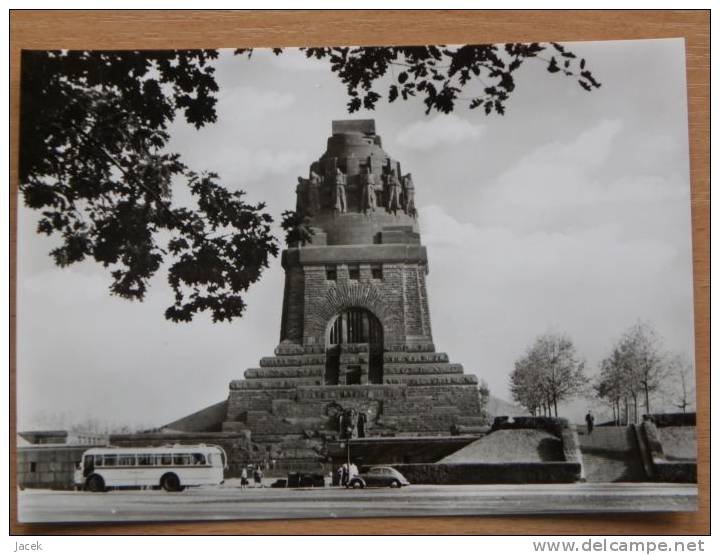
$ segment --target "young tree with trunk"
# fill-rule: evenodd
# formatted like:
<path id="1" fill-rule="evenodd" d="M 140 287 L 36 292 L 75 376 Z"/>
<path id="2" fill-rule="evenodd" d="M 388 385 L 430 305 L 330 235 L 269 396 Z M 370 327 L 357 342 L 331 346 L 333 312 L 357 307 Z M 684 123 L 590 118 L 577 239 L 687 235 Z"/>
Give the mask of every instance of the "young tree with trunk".
<path id="1" fill-rule="evenodd" d="M 624 409 L 624 421 L 638 423 L 640 414 L 640 406 L 644 405 L 645 414 L 651 414 L 651 397 L 667 384 L 668 372 L 667 358 L 662 349 L 660 337 L 650 324 L 639 322 L 626 331 L 614 347 L 611 354 L 602 361 L 600 375 L 594 389 L 598 397 L 614 405 L 614 414 L 621 414 L 621 404 Z"/>
<path id="2" fill-rule="evenodd" d="M 619 346 L 624 365 L 628 374 L 629 387 L 640 393 L 644 402 L 645 414 L 651 414 L 650 396 L 659 390 L 667 376 L 667 360 L 662 350 L 660 337 L 650 323 L 640 322 L 630 328 L 622 337 Z"/>
<path id="3" fill-rule="evenodd" d="M 487 383 L 484 379 L 479 382 L 478 388 L 478 394 L 480 409 L 480 414 L 483 419 L 487 422 L 489 419 L 489 411 L 490 391 Z"/>
<path id="4" fill-rule="evenodd" d="M 619 352 L 615 349 L 611 356 L 604 359 L 601 363 L 601 369 L 600 374 L 593 387 L 595 396 L 599 399 L 606 401 L 612 407 L 613 417 L 613 421 L 616 425 L 620 425 L 623 420 L 623 414 L 622 407 L 625 406 L 625 419 L 627 416 L 627 392 L 625 388 L 624 371 L 620 359 Z"/>
<path id="5" fill-rule="evenodd" d="M 668 367 L 668 375 L 671 391 L 671 402 L 674 407 L 686 413 L 690 410 L 694 409 L 695 405 L 696 390 L 695 385 L 695 370 L 691 362 L 687 356 L 679 355 L 675 355 L 669 360 Z"/>
<path id="6" fill-rule="evenodd" d="M 542 410 L 542 414 L 558 416 L 558 404 L 572 398 L 583 391 L 587 382 L 584 370 L 585 364 L 579 357 L 571 340 L 567 335 L 548 333 L 537 338 L 533 345 L 528 349 L 525 355 L 516 361 L 514 369 L 510 377 L 512 395 L 514 400 L 536 415 Z"/>

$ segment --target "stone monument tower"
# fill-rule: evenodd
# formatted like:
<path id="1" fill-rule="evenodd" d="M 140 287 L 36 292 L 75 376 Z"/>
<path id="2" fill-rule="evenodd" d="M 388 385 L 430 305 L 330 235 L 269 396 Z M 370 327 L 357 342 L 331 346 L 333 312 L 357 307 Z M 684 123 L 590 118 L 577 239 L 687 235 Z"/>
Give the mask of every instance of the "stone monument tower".
<path id="1" fill-rule="evenodd" d="M 422 245 L 415 206 L 415 190 L 411 173 L 404 173 L 400 163 L 384 151 L 373 120 L 334 120 L 326 152 L 310 165 L 308 177 L 297 178 L 297 212 L 304 217 L 313 234 L 305 242 L 292 244 L 281 254 L 285 280 L 280 341 L 273 356 L 262 358 L 258 368 L 247 369 L 244 379 L 231 382 L 223 431 L 249 431 L 254 441 L 278 441 L 291 437 L 337 438 L 344 434 L 343 415 L 350 413 L 363 421 L 361 433 L 364 437 L 441 435 L 450 434 L 454 427 L 479 423 L 480 415 L 476 376 L 464 374 L 462 365 L 449 363 L 447 354 L 436 352 L 432 336 L 426 284 L 428 265 L 426 248 Z"/>

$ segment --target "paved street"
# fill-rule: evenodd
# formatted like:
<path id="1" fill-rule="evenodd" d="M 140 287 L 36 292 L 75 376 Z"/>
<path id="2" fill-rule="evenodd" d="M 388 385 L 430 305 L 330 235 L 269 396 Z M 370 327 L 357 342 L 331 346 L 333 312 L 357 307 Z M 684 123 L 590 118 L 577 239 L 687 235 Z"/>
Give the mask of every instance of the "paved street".
<path id="1" fill-rule="evenodd" d="M 134 521 L 250 519 L 275 518 L 329 518 L 371 516 L 415 516 L 489 514 L 618 512 L 659 511 L 691 511 L 696 509 L 697 489 L 694 485 L 676 484 L 632 483 L 587 484 L 523 485 L 410 486 L 401 490 L 380 489 L 348 490 L 341 488 L 289 489 L 250 488 L 243 491 L 234 487 L 197 488 L 178 493 L 168 493 L 161 491 L 118 491 L 102 493 L 26 490 L 18 492 L 19 518 L 21 522 Z"/>

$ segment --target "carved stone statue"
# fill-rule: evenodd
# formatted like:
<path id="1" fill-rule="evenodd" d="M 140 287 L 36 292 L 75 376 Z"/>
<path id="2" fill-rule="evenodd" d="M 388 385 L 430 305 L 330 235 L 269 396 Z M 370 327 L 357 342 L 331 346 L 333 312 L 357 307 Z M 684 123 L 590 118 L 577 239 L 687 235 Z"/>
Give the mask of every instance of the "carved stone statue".
<path id="1" fill-rule="evenodd" d="M 375 211 L 377 206 L 377 199 L 375 189 L 376 188 L 375 177 L 372 173 L 370 167 L 366 166 L 360 176 L 360 182 L 363 186 L 362 191 L 362 206 L 365 211 Z"/>
<path id="2" fill-rule="evenodd" d="M 307 185 L 307 203 L 306 212 L 310 215 L 316 215 L 320 210 L 320 187 L 323 179 L 318 174 L 311 170 L 309 179 Z"/>
<path id="3" fill-rule="evenodd" d="M 306 197 L 307 180 L 301 177 L 298 177 L 298 183 L 296 189 L 296 211 L 300 214 L 304 214 L 306 208 L 305 195 Z"/>
<path id="4" fill-rule="evenodd" d="M 340 213 L 345 213 L 347 210 L 346 183 L 346 175 L 338 168 L 336 168 L 334 177 L 335 185 L 335 210 Z"/>
<path id="5" fill-rule="evenodd" d="M 322 180 L 318 174 L 311 170 L 309 180 L 298 176 L 298 184 L 296 188 L 296 211 L 301 214 L 311 216 L 317 214 L 320 210 L 320 187 Z"/>
<path id="6" fill-rule="evenodd" d="M 415 190 L 411 173 L 407 173 L 402 179 L 403 185 L 404 209 L 407 214 L 412 217 L 416 217 L 417 213 L 414 202 Z"/>
<path id="7" fill-rule="evenodd" d="M 398 179 L 397 174 L 395 169 L 392 169 L 389 174 L 386 174 L 386 184 L 388 193 L 387 198 L 387 210 L 396 213 L 398 209 L 401 209 L 400 197 L 401 189 L 401 185 Z"/>

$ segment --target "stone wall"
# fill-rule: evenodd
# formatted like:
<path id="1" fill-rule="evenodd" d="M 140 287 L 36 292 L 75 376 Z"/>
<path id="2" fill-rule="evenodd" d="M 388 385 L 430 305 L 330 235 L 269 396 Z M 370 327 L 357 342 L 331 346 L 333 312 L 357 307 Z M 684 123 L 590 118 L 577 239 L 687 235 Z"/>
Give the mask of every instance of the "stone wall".
<path id="1" fill-rule="evenodd" d="M 693 483 L 697 483 L 697 461 L 681 460 L 669 460 L 666 455 L 662 440 L 658 428 L 653 421 L 646 419 L 641 425 L 641 439 L 645 440 L 648 452 L 652 463 L 654 478 L 657 481 L 670 482 Z M 669 418 L 664 422 L 676 422 L 676 420 Z"/>
<path id="2" fill-rule="evenodd" d="M 83 452 L 93 446 L 43 445 L 45 446 L 19 447 L 17 451 L 17 485 L 22 488 L 72 489 L 74 485 L 73 481 L 75 465 L 81 461 Z"/>
<path id="3" fill-rule="evenodd" d="M 328 327 L 334 317 L 344 310 L 353 307 L 365 308 L 378 318 L 383 328 L 384 343 L 388 351 L 422 348 L 433 350 L 431 329 L 425 278 L 427 271 L 426 254 L 423 246 L 409 251 L 402 245 L 387 245 L 391 250 L 383 250 L 381 244 L 351 247 L 289 249 L 282 254 L 286 277 L 280 342 L 291 342 L 303 347 L 304 352 L 324 352 Z M 359 279 L 350 279 L 349 268 L 352 264 L 359 268 Z M 328 279 L 327 268 L 335 269 L 337 279 Z M 373 277 L 372 268 L 381 269 L 382 278 Z"/>
<path id="4" fill-rule="evenodd" d="M 305 302 L 304 295 L 305 280 L 303 268 L 296 266 L 294 267 L 286 268 L 285 284 L 281 325 L 281 341 L 288 341 L 300 344 L 302 343 L 304 316 L 304 306 Z"/>
<path id="5" fill-rule="evenodd" d="M 352 386 L 297 385 L 272 389 L 265 383 L 256 389 L 246 386 L 254 380 L 239 381 L 230 391 L 226 421 L 223 425 L 224 431 L 251 430 L 253 439 L 259 441 L 266 435 L 297 435 L 335 437 L 339 434 L 332 407 L 353 408 L 369 416 L 366 433 L 372 436 L 415 434 L 449 434 L 458 425 L 476 425 L 481 423 L 476 383 L 473 376 L 460 375 L 464 383 L 442 383 L 438 385 L 421 385 L 404 383 Z"/>
<path id="6" fill-rule="evenodd" d="M 404 464 L 392 465 L 412 484 L 513 484 L 536 483 L 569 483 L 579 481 L 581 473 L 581 465 L 574 462 L 544 462 L 542 463 L 486 463 L 450 464 Z"/>

